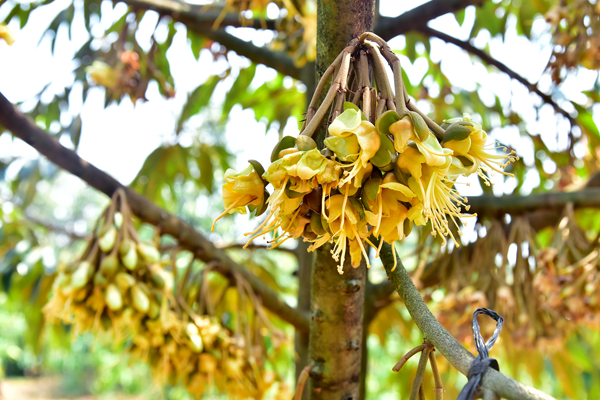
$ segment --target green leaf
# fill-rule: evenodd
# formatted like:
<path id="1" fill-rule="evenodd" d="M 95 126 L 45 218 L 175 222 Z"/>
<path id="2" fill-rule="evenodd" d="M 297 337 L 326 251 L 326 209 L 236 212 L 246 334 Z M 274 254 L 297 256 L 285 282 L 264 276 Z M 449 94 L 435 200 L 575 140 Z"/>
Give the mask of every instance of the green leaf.
<path id="1" fill-rule="evenodd" d="M 296 147 L 297 147 L 299 151 L 309 151 L 317 148 L 317 144 L 316 143 L 311 137 L 304 135 L 299 135 L 296 140 Z"/>
<path id="2" fill-rule="evenodd" d="M 196 114 L 204 107 L 208 105 L 211 97 L 217 85 L 223 78 L 216 76 L 212 76 L 203 84 L 199 86 L 189 95 L 186 103 L 183 108 L 177 124 L 176 132 L 180 133 L 185 122 L 192 116 Z"/>
<path id="3" fill-rule="evenodd" d="M 358 105 L 357 107 L 354 103 L 349 102 L 345 102 L 343 107 L 344 111 L 351 109 L 357 111 L 359 111 L 361 115 L 361 119 L 362 121 L 366 121 L 367 119 L 363 112 L 359 109 Z"/>
<path id="4" fill-rule="evenodd" d="M 225 98 L 223 105 L 223 117 L 227 117 L 234 105 L 242 101 L 247 90 L 254 78 L 256 73 L 256 64 L 251 64 L 250 66 L 244 69 L 240 70 L 239 74 Z"/>
<path id="5" fill-rule="evenodd" d="M 576 120 L 580 126 L 583 132 L 590 140 L 590 141 L 600 145 L 600 132 L 593 118 L 593 114 L 591 113 L 581 106 L 573 102 L 572 103 L 576 109 L 578 113 Z"/>
<path id="6" fill-rule="evenodd" d="M 349 102 L 345 102 L 343 107 L 344 111 L 349 110 L 347 109 L 352 109 L 356 111 L 360 111 L 359 107 L 353 103 Z"/>
<path id="7" fill-rule="evenodd" d="M 199 35 L 192 30 L 187 28 L 187 37 L 190 41 L 191 50 L 196 60 L 199 60 L 201 49 L 205 48 L 206 40 L 205 38 Z"/>
<path id="8" fill-rule="evenodd" d="M 262 177 L 265 172 L 264 168 L 261 163 L 255 160 L 248 160 L 249 162 L 253 167 L 255 171 L 259 176 L 263 182 L 266 187 L 270 183 L 265 179 Z"/>
<path id="9" fill-rule="evenodd" d="M 208 150 L 209 146 L 203 145 L 201 148 L 200 155 L 196 159 L 197 166 L 200 172 L 200 176 L 199 180 L 202 185 L 207 189 L 209 193 L 213 193 L 214 178 L 213 165 L 210 154 Z"/>
<path id="10" fill-rule="evenodd" d="M 311 213 L 310 226 L 313 232 L 319 236 L 323 235 L 327 233 L 324 227 L 323 227 L 321 215 L 316 213 Z"/>
<path id="11" fill-rule="evenodd" d="M 466 13 L 466 8 L 464 8 L 454 13 L 455 17 L 456 21 L 457 19 L 458 24 L 462 26 L 464 22 Z"/>
<path id="12" fill-rule="evenodd" d="M 262 177 L 265 171 L 264 168 L 261 163 L 255 160 L 248 160 L 248 161 L 252 166 L 257 174 Z"/>

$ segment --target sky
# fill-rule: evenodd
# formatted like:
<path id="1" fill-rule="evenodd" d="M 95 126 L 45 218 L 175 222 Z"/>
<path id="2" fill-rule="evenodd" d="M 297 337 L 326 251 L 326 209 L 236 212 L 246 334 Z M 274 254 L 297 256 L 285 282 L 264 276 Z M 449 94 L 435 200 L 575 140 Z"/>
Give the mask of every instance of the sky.
<path id="1" fill-rule="evenodd" d="M 147 156 L 160 145 L 178 142 L 185 146 L 191 144 L 195 130 L 191 129 L 177 138 L 175 132 L 177 117 L 188 93 L 211 76 L 223 72 L 228 65 L 223 60 L 215 62 L 208 51 L 203 51 L 199 60 L 195 59 L 186 42 L 185 26 L 180 25 L 168 55 L 175 82 L 176 96 L 168 100 L 161 97 L 156 84 L 150 84 L 147 94 L 148 101 L 133 104 L 127 99 L 104 109 L 103 89 L 93 89 L 84 104 L 81 100 L 81 87 L 75 87 L 70 99 L 65 124 L 78 114 L 82 116 L 83 128 L 78 154 L 84 159 L 110 174 L 124 184 L 129 184 L 137 174 Z M 73 82 L 71 57 L 88 38 L 80 17 L 73 27 L 70 41 L 66 27 L 59 28 L 56 51 L 52 53 L 50 49 L 51 36 L 42 34 L 52 19 L 71 0 L 59 0 L 33 13 L 28 24 L 21 31 L 16 22 L 9 26 L 16 34 L 16 43 L 10 47 L 0 41 L 0 90 L 11 102 L 24 102 L 21 107 L 25 110 L 31 107 L 31 98 L 47 84 L 46 96 L 62 92 L 63 88 Z M 431 57 L 434 62 L 440 61 L 442 69 L 453 85 L 470 90 L 478 90 L 483 100 L 494 101 L 494 93 L 501 99 L 502 104 L 518 110 L 527 123 L 527 129 L 533 133 L 540 133 L 551 149 L 563 149 L 567 143 L 556 142 L 557 132 L 566 132 L 568 123 L 548 106 L 542 107 L 541 118 L 537 121 L 534 107 L 540 100 L 523 86 L 502 73 L 486 67 L 463 51 L 438 39 L 431 39 Z M 552 49 L 546 23 L 541 18 L 533 21 L 533 36 L 540 39 L 532 42 L 516 34 L 515 21 L 508 19 L 509 29 L 504 41 L 482 30 L 472 43 L 481 48 L 488 45 L 491 55 L 531 81 L 538 82 L 542 91 L 550 91 L 551 80 L 544 69 Z M 236 157 L 235 169 L 243 169 L 247 159 L 257 159 L 267 166 L 271 149 L 278 139 L 276 128 L 265 133 L 265 122 L 256 122 L 253 112 L 236 105 L 231 112 L 224 135 L 229 149 Z M 19 156 L 23 159 L 13 164 L 6 174 L 13 177 L 26 160 L 38 157 L 34 149 L 3 133 L 0 137 L 0 158 Z M 533 143 L 519 135 L 518 127 L 495 128 L 490 134 L 515 148 L 529 166 L 534 163 Z M 431 27 L 464 40 L 468 39 L 475 12 L 472 6 L 467 8 L 465 21 L 461 27 L 451 13 L 429 22 Z M 566 97 L 574 100 L 581 99 L 581 91 L 590 89 L 598 77 L 595 72 L 584 70 L 566 81 L 561 89 Z M 104 1 L 102 5 L 103 16 L 93 33 L 95 46 L 103 46 L 102 36 L 113 20 L 126 12 L 125 4 L 119 3 L 113 9 L 112 2 Z M 232 73 L 218 88 L 211 101 L 211 108 L 218 111 L 219 105 L 240 69 L 250 65 L 247 59 L 230 54 Z M 272 32 L 242 28 L 228 28 L 230 33 L 260 46 L 272 39 Z M 392 0 L 382 0 L 380 11 L 383 16 L 394 17 L 427 1 L 400 2 Z M 413 65 L 405 56 L 400 58 L 411 82 L 417 83 L 427 71 L 427 60 L 419 57 Z M 142 45 L 149 46 L 149 39 L 158 18 L 156 13 L 148 12 L 142 21 L 137 36 Z M 471 184 L 458 186 L 462 194 L 472 196 L 482 194 L 476 175 L 462 181 Z M 258 87 L 276 76 L 276 71 L 261 65 L 251 86 Z M 495 195 L 510 194 L 517 183 L 496 178 Z M 539 178 L 533 170 L 527 177 L 521 194 L 526 194 L 539 184 Z M 284 135 L 298 134 L 298 122 L 291 118 L 285 127 Z M 390 41 L 391 48 L 401 50 L 405 45 L 404 37 L 397 37 Z M 190 124 L 199 126 L 206 114 L 195 117 Z M 543 165 L 550 173 L 556 166 L 548 159 Z M 76 12 L 81 14 L 82 0 L 75 0 Z M 164 27 L 159 26 L 156 37 L 166 36 Z M 9 8 L 0 6 L 0 18 L 7 14 Z M 255 224 L 243 217 L 242 228 Z M 594 114 L 596 124 L 600 123 L 600 107 Z M 427 112 L 427 104 L 419 101 L 418 106 Z M 583 148 L 579 145 L 574 151 L 583 156 Z M 73 146 L 66 138 L 62 143 L 68 147 Z M 269 12 L 276 15 L 277 8 L 270 7 Z"/>

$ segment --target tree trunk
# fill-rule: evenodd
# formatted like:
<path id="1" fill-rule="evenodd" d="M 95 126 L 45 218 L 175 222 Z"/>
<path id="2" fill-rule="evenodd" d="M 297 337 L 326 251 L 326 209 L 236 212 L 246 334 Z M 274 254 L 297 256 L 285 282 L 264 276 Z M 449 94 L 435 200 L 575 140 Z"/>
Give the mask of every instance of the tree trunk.
<path id="1" fill-rule="evenodd" d="M 310 359 L 313 368 L 310 375 L 310 400 L 358 400 L 360 393 L 361 352 L 366 274 L 365 264 L 356 269 L 352 268 L 348 256 L 343 275 L 338 274 L 335 262 L 330 255 L 331 245 L 325 245 L 317 250 L 312 272 L 311 297 L 311 323 L 309 349 Z M 318 0 L 317 46 L 316 75 L 318 80 L 341 51 L 347 46 L 348 42 L 365 31 L 372 31 L 373 25 L 375 0 Z"/>
<path id="2" fill-rule="evenodd" d="M 309 243 L 299 240 L 295 251 L 298 263 L 298 282 L 297 309 L 307 313 L 310 312 L 311 280 L 312 265 L 314 261 L 314 253 L 308 253 Z M 295 330 L 295 378 L 296 384 L 302 370 L 309 364 L 309 333 Z M 302 70 L 302 80 L 306 86 L 306 108 L 309 105 L 314 93 L 316 86 L 314 69 L 308 64 Z M 304 390 L 301 400 L 309 400 L 309 390 Z"/>
<path id="3" fill-rule="evenodd" d="M 310 311 L 311 283 L 311 269 L 314 257 L 314 253 L 307 253 L 308 243 L 299 240 L 296 250 L 298 261 L 298 281 L 299 285 L 298 292 L 298 309 L 306 312 Z M 296 355 L 295 366 L 295 376 L 297 381 L 299 376 L 302 371 L 309 363 L 309 336 L 307 332 L 303 332 L 296 330 L 295 339 L 295 351 Z M 304 389 L 302 400 L 308 400 L 309 396 L 309 391 Z"/>
<path id="4" fill-rule="evenodd" d="M 349 260 L 345 263 L 343 276 L 338 274 L 335 261 L 331 257 L 330 251 L 332 246 L 328 244 L 317 250 L 312 273 L 311 298 L 311 323 L 309 349 L 312 366 L 310 396 L 310 400 L 359 400 L 360 391 L 361 349 L 362 337 L 366 266 L 362 262 L 359 268 L 353 269 Z"/>

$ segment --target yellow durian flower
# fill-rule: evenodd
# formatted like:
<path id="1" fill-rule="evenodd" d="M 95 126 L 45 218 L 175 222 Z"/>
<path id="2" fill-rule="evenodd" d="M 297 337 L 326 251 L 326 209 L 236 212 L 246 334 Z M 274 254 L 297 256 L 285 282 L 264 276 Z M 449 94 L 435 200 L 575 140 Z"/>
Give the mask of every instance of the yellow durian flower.
<path id="1" fill-rule="evenodd" d="M 228 169 L 225 173 L 225 183 L 223 186 L 223 198 L 225 211 L 214 220 L 211 231 L 214 231 L 216 222 L 228 213 L 236 211 L 242 214 L 246 214 L 246 206 L 251 205 L 259 206 L 263 204 L 264 199 L 265 187 L 264 182 L 251 164 L 244 171 L 238 172 L 232 169 Z"/>

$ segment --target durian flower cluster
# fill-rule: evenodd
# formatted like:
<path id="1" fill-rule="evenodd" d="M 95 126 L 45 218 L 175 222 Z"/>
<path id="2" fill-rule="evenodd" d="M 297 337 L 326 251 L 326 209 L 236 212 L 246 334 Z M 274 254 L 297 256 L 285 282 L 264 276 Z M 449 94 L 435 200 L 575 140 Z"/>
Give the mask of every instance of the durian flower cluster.
<path id="1" fill-rule="evenodd" d="M 301 135 L 297 138 L 285 137 L 276 145 L 271 158 L 272 163 L 265 171 L 255 160 L 242 172 L 226 171 L 223 189 L 225 211 L 215 221 L 232 212 L 246 213 L 246 208 L 257 217 L 268 209 L 267 217 L 250 235 L 249 244 L 255 237 L 270 234 L 270 248 L 276 248 L 288 239 L 301 237 L 312 243 L 308 251 L 313 251 L 327 243 L 333 243 L 332 255 L 338 263 L 338 271 L 341 275 L 349 252 L 352 267 L 357 268 L 363 258 L 369 268 L 368 246 L 375 248 L 378 257 L 383 241 L 390 244 L 408 237 L 414 225 L 431 224 L 432 234 L 441 236 L 445 245 L 447 236 L 458 246 L 457 236 L 462 234 L 464 212 L 469 210 L 467 199 L 459 194 L 455 187 L 457 178 L 477 173 L 488 186 L 493 172 L 509 175 L 504 170 L 507 164 L 516 160 L 516 155 L 496 143 L 488 143 L 486 132 L 467 115 L 444 122 L 445 134 L 441 141 L 434 135 L 421 115 L 410 110 L 401 115 L 392 110 L 383 112 L 373 125 L 353 103 L 346 103 L 343 111 L 328 127 L 328 136 L 321 151 L 310 137 Z M 270 195 L 265 189 L 270 183 L 274 190 Z M 378 246 L 374 245 L 373 237 L 379 240 Z"/>
<path id="2" fill-rule="evenodd" d="M 233 399 L 260 398 L 279 379 L 274 373 L 264 368 L 265 356 L 263 349 L 249 336 L 226 329 L 215 315 L 200 315 L 192 309 L 199 298 L 195 295 L 184 298 L 181 294 L 183 285 L 174 280 L 172 259 L 162 256 L 155 245 L 140 241 L 132 223 L 124 192 L 118 190 L 105 218 L 99 220 L 98 226 L 79 261 L 61 265 L 52 288 L 53 296 L 43 309 L 47 322 L 60 322 L 70 325 L 73 335 L 90 332 L 115 345 L 124 345 L 124 351 L 132 360 L 150 363 L 156 385 L 181 383 L 192 394 L 198 398 L 213 387 Z"/>

